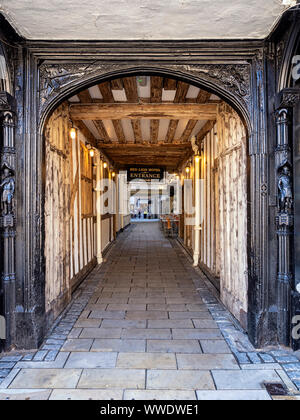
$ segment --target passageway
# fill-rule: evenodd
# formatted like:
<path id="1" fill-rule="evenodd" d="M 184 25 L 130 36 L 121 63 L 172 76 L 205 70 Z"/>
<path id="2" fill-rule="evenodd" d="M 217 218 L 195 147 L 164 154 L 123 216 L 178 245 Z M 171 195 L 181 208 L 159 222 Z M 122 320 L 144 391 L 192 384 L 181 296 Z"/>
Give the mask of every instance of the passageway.
<path id="1" fill-rule="evenodd" d="M 158 223 L 135 223 L 121 234 L 110 250 L 103 264 L 95 268 L 78 290 L 70 306 L 37 353 L 23 356 L 3 383 L 0 398 L 83 399 L 218 399 L 226 398 L 243 399 L 271 399 L 263 384 L 276 382 L 294 388 L 276 359 L 276 355 L 256 353 L 243 333 L 233 325 L 231 315 L 216 298 L 212 288 L 198 268 L 194 270 L 190 258 L 176 241 L 167 239 L 162 235 Z"/>

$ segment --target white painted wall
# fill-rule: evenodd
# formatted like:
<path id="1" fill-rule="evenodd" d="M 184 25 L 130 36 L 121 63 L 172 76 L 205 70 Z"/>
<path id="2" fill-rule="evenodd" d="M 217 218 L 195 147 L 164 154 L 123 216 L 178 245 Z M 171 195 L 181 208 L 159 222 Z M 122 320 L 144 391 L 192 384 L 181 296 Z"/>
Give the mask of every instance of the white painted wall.
<path id="1" fill-rule="evenodd" d="M 22 36 L 31 39 L 66 40 L 120 40 L 125 39 L 134 40 L 207 39 L 263 38 L 268 35 L 280 16 L 287 8 L 296 3 L 295 0 L 180 0 L 170 0 L 166 1 L 156 0 L 68 0 L 61 1 L 52 0 L 1 0 L 0 9 L 9 21 Z"/>

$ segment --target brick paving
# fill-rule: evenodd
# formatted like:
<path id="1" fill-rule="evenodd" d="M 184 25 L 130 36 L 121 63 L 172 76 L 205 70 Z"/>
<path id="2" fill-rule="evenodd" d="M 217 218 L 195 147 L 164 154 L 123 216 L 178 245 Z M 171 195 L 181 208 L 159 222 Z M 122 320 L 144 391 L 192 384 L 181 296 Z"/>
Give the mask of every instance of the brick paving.
<path id="1" fill-rule="evenodd" d="M 281 383 L 286 389 L 290 399 L 299 399 L 300 363 L 298 356 L 287 349 L 275 349 L 267 351 L 256 351 L 230 314 L 219 301 L 212 287 L 201 271 L 192 267 L 190 259 L 181 247 L 173 240 L 164 239 L 156 223 L 140 223 L 131 226 L 128 230 L 121 234 L 107 256 L 104 264 L 94 270 L 77 291 L 71 304 L 58 321 L 39 350 L 35 352 L 6 355 L 0 358 L 0 399 L 178 399 L 200 400 L 207 399 L 272 399 L 265 388 L 264 383 Z"/>

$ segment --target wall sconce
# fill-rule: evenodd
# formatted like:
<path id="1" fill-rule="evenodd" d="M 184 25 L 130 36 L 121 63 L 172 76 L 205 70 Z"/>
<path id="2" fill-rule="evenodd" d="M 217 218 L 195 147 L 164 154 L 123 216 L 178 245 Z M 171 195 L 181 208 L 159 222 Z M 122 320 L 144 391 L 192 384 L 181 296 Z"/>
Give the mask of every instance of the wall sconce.
<path id="1" fill-rule="evenodd" d="M 76 138 L 77 132 L 76 134 L 76 130 L 72 125 L 72 128 L 70 130 L 70 136 L 72 140 L 75 140 Z"/>
<path id="2" fill-rule="evenodd" d="M 95 153 L 94 149 L 91 149 L 89 153 L 90 153 L 90 157 L 92 157 L 93 158 L 95 154 Z"/>
<path id="3" fill-rule="evenodd" d="M 107 164 L 105 161 L 103 165 L 104 169 L 106 169 L 108 165 Z"/>
<path id="4" fill-rule="evenodd" d="M 113 171 L 111 175 L 112 175 L 112 178 L 114 178 L 116 174 L 114 171 Z"/>
<path id="5" fill-rule="evenodd" d="M 190 172 L 190 168 L 188 165 L 185 169 L 186 174 L 189 174 Z"/>
<path id="6" fill-rule="evenodd" d="M 200 155 L 196 155 L 195 158 L 195 162 L 198 163 L 200 162 L 201 158 L 201 156 Z"/>

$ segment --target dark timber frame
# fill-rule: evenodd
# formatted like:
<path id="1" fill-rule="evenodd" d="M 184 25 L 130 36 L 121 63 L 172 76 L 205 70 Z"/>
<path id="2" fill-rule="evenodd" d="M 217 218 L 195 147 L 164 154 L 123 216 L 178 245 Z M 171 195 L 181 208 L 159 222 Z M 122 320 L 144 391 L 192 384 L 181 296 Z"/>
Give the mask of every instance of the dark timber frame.
<path id="1" fill-rule="evenodd" d="M 15 206 L 16 234 L 16 254 L 9 254 L 9 258 L 16 262 L 14 291 L 8 290 L 6 298 L 14 315 L 7 320 L 11 333 L 6 342 L 6 348 L 13 344 L 20 347 L 31 348 L 39 346 L 48 327 L 45 316 L 44 211 L 44 153 L 43 130 L 46 122 L 52 111 L 63 101 L 83 89 L 106 80 L 125 76 L 146 74 L 168 76 L 190 83 L 217 94 L 237 110 L 243 119 L 248 131 L 249 154 L 248 177 L 248 256 L 249 260 L 248 321 L 248 331 L 251 341 L 258 347 L 274 343 L 291 344 L 290 327 L 291 315 L 299 310 L 299 294 L 295 289 L 293 262 L 289 242 L 280 242 L 280 235 L 287 237 L 278 226 L 278 199 L 277 195 L 278 163 L 282 161 L 283 150 L 278 149 L 279 141 L 286 145 L 284 151 L 292 154 L 293 132 L 287 138 L 278 140 L 276 130 L 275 111 L 287 106 L 282 98 L 275 103 L 275 97 L 283 98 L 282 88 L 291 88 L 290 71 L 290 62 L 299 34 L 299 11 L 297 7 L 284 15 L 281 22 L 269 39 L 264 41 L 126 42 L 38 42 L 19 39 L 3 19 L 4 35 L 11 46 L 7 45 L 12 79 L 14 83 L 16 156 L 16 189 Z M 279 258 L 285 258 L 284 277 L 278 267 Z M 289 234 L 293 234 L 293 225 L 283 225 Z M 287 115 L 293 115 L 289 101 Z"/>

